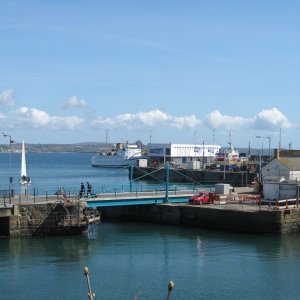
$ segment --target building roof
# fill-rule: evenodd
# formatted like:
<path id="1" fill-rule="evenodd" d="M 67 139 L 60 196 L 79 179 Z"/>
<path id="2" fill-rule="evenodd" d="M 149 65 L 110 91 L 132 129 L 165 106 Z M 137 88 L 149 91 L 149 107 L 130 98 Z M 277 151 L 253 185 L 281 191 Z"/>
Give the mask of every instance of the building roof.
<path id="1" fill-rule="evenodd" d="M 300 171 L 300 157 L 281 157 L 277 159 L 291 171 Z"/>

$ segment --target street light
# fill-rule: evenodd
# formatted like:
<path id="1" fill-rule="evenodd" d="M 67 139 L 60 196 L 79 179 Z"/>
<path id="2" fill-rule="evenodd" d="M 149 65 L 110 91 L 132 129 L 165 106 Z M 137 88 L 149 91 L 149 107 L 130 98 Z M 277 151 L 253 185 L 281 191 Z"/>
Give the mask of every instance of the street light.
<path id="1" fill-rule="evenodd" d="M 271 151 L 270 147 L 271 143 L 271 137 L 267 136 L 256 136 L 256 138 L 264 139 L 268 139 L 269 154 L 269 162 L 271 158 Z"/>
<path id="2" fill-rule="evenodd" d="M 4 137 L 8 137 L 9 139 L 9 147 L 10 145 L 9 154 L 9 194 L 10 204 L 11 202 L 11 197 L 12 195 L 11 190 L 12 180 L 13 182 L 12 178 L 11 161 L 11 151 L 12 153 L 11 145 L 16 141 L 12 140 L 12 139 L 11 135 L 7 134 L 6 132 L 2 132 L 2 134 Z"/>

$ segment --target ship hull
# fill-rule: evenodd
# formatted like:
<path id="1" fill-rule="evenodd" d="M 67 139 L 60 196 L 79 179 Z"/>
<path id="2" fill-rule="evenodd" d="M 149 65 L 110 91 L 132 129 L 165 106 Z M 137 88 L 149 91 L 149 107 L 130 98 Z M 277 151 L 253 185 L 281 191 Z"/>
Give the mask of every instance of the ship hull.
<path id="1" fill-rule="evenodd" d="M 196 183 L 209 185 L 213 185 L 219 183 L 227 183 L 233 186 L 243 186 L 251 184 L 254 180 L 257 175 L 256 173 L 249 173 L 245 171 L 227 171 L 199 170 L 177 169 L 169 169 L 169 181 L 172 183 Z M 129 177 L 137 180 L 141 178 L 144 180 L 151 180 L 166 181 L 166 171 L 164 168 L 160 169 L 148 167 L 144 168 L 139 167 L 135 167 L 129 170 Z"/>
<path id="2" fill-rule="evenodd" d="M 126 167 L 132 165 L 130 164 L 134 164 L 136 160 L 134 159 L 127 159 L 127 160 L 120 158 L 113 158 L 111 159 L 107 157 L 99 156 L 94 156 L 92 159 L 91 163 L 92 167 L 114 168 Z"/>

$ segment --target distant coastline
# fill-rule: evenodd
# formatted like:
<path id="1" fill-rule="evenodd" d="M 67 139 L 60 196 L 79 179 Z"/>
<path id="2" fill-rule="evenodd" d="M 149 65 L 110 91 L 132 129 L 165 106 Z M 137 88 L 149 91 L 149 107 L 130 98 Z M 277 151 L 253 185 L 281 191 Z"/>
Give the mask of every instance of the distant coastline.
<path id="1" fill-rule="evenodd" d="M 26 152 L 41 152 L 45 153 L 62 152 L 74 152 L 93 153 L 99 151 L 107 146 L 103 143 L 77 143 L 75 144 L 26 144 Z M 10 145 L 12 146 L 2 144 L 1 146 L 0 144 L 0 153 L 15 152 L 21 152 L 22 143 L 17 143 L 15 144 Z"/>
<path id="2" fill-rule="evenodd" d="M 104 149 L 109 148 L 113 148 L 115 144 L 111 143 L 107 144 L 104 142 L 82 142 L 84 143 L 64 144 L 29 144 L 31 143 L 26 144 L 26 152 L 38 152 L 43 153 L 64 152 L 90 153 L 99 152 Z M 0 144 L 0 153 L 15 152 L 21 152 L 22 144 L 20 143 L 15 143 L 10 146 L 7 144 Z M 235 148 L 241 153 L 248 153 L 249 149 L 246 147 L 241 148 L 237 147 Z M 254 155 L 258 154 L 262 150 L 260 149 L 252 148 L 250 152 Z M 143 149 L 147 148 L 139 140 L 139 146 Z M 264 149 L 264 155 L 268 155 L 268 149 Z M 273 154 L 273 149 L 271 149 L 271 150 Z"/>

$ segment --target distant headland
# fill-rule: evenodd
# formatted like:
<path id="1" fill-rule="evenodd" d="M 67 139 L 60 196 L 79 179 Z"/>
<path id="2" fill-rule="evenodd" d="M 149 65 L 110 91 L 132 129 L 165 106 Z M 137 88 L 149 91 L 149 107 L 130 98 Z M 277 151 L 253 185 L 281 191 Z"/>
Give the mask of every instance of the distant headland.
<path id="1" fill-rule="evenodd" d="M 26 152 L 81 152 L 92 153 L 100 150 L 106 147 L 110 147 L 113 145 L 107 145 L 104 143 L 98 143 L 88 142 L 86 143 L 64 144 L 26 144 Z M 11 145 L 4 144 L 0 145 L 0 152 L 21 152 L 22 147 L 22 143 L 15 143 L 10 146 Z"/>

